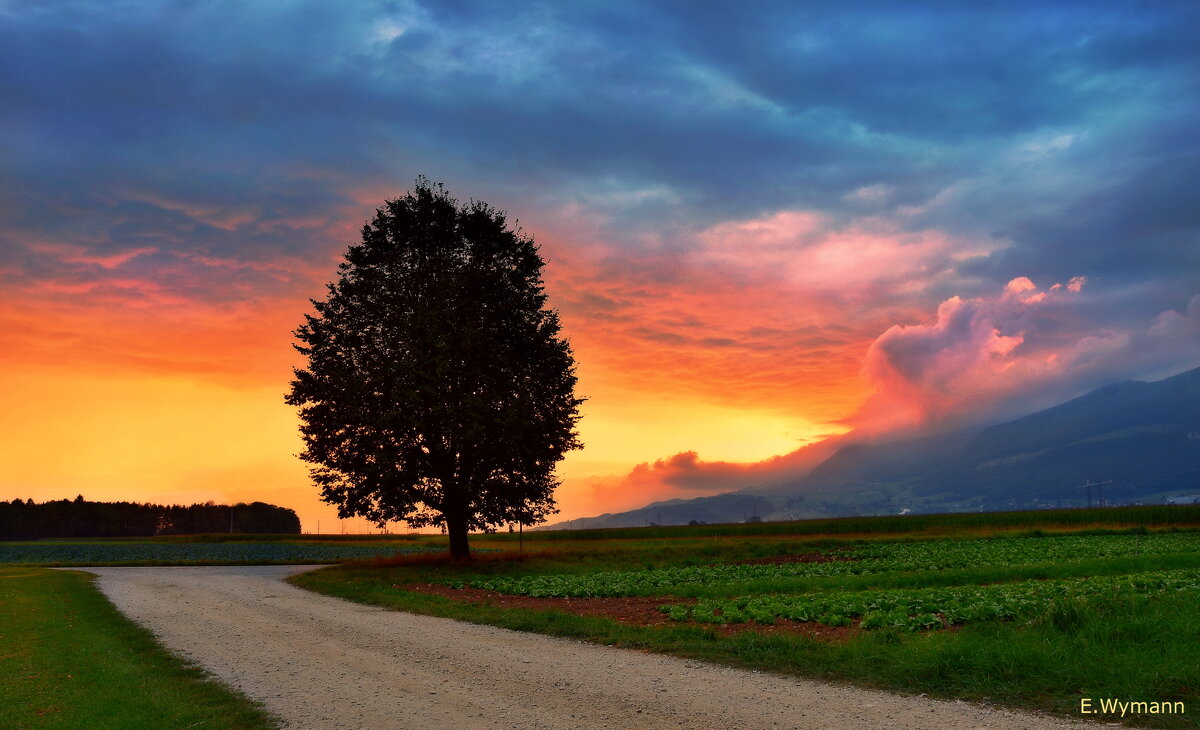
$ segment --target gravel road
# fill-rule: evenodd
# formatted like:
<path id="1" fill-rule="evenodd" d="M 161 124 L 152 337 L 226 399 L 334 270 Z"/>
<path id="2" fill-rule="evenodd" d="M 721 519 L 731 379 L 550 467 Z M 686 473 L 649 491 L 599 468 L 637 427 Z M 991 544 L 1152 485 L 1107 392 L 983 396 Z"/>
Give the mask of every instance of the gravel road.
<path id="1" fill-rule="evenodd" d="M 219 567 L 90 568 L 104 594 L 126 615 L 150 629 L 165 646 L 206 668 L 223 681 L 261 703 L 293 728 L 685 728 L 818 728 L 826 730 L 869 728 L 1079 728 L 1078 724 L 958 702 L 937 701 L 715 666 L 692 660 L 612 648 L 365 606 L 304 591 L 282 582 L 282 578 L 312 566 L 237 566 Z"/>

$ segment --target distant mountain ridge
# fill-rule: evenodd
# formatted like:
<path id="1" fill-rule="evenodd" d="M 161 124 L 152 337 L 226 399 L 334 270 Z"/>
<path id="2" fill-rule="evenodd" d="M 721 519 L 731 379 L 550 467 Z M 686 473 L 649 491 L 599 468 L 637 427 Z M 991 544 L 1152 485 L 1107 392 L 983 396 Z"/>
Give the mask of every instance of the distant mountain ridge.
<path id="1" fill-rule="evenodd" d="M 620 513 L 611 513 L 593 517 L 576 519 L 536 529 L 583 529 L 601 527 L 630 527 L 656 525 L 673 525 L 688 524 L 692 522 L 710 524 L 758 520 L 777 511 L 772 501 L 763 496 L 732 492 L 717 495 L 692 499 L 676 499 L 653 503 L 641 508 Z"/>
<path id="2" fill-rule="evenodd" d="M 1012 506 L 1039 506 L 1053 500 L 1065 506 L 1087 497 L 1078 489 L 1087 481 L 1113 481 L 1105 490 L 1111 500 L 1128 502 L 1159 498 L 1169 491 L 1200 490 L 1200 368 L 1156 382 L 1127 381 L 1106 386 L 1060 405 L 1012 421 L 983 429 L 973 440 L 938 464 L 927 463 L 910 475 L 916 495 L 928 497 L 941 491 L 953 500 L 978 500 L 985 509 Z"/>
<path id="3" fill-rule="evenodd" d="M 1109 503 L 1158 503 L 1177 494 L 1200 493 L 1200 372 L 1198 368 L 1156 382 L 1126 381 L 1108 385 L 1056 406 L 1003 423 L 982 428 L 892 442 L 846 444 L 800 479 L 708 497 L 571 521 L 570 527 L 616 527 L 697 522 L 735 522 L 746 520 L 747 498 L 755 498 L 753 514 L 766 520 L 910 512 L 939 512 L 1085 506 L 1090 495 L 1094 503 L 1102 497 Z M 1083 488 L 1086 482 L 1111 482 L 1095 488 Z"/>

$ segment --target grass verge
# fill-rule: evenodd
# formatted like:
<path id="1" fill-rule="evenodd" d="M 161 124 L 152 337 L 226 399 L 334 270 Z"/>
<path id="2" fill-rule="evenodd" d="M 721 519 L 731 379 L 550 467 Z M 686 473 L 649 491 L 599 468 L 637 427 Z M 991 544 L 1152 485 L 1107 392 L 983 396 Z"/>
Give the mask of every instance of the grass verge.
<path id="1" fill-rule="evenodd" d="M 156 728 L 251 729 L 279 727 L 265 711 L 164 651 L 148 632 L 126 619 L 96 590 L 89 574 L 21 567 L 0 567 L 0 723 L 6 728 L 98 728 L 113 729 Z"/>

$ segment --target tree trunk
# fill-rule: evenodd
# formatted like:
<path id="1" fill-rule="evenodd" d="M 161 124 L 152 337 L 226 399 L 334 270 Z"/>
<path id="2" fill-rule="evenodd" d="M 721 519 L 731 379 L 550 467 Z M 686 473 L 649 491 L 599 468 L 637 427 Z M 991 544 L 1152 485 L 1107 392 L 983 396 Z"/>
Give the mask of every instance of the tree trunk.
<path id="1" fill-rule="evenodd" d="M 465 561 L 470 559 L 470 551 L 468 541 L 467 521 L 464 515 L 454 515 L 446 514 L 447 531 L 449 538 L 451 558 L 457 561 Z"/>

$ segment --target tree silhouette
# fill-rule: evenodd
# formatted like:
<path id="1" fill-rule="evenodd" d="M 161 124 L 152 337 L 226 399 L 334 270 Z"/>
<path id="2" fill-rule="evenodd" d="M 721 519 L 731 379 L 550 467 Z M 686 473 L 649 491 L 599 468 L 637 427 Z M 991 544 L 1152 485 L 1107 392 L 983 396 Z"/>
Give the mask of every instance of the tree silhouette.
<path id="1" fill-rule="evenodd" d="M 296 370 L 286 402 L 300 407 L 303 454 L 324 501 L 337 505 L 341 517 L 360 515 L 377 522 L 403 520 L 414 526 L 442 526 L 448 534 L 453 557 L 469 558 L 468 532 L 508 523 L 535 524 L 554 511 L 555 466 L 567 451 L 581 447 L 575 429 L 581 399 L 574 397 L 574 362 L 568 343 L 561 338 L 557 312 L 547 308 L 541 272 L 543 262 L 532 239 L 507 227 L 504 214 L 479 201 L 459 205 L 444 188 L 421 177 L 411 193 L 386 203 L 362 229 L 362 243 L 350 246 L 324 301 L 312 301 L 315 311 L 295 333 L 309 367 Z"/>
<path id="2" fill-rule="evenodd" d="M 124 537 L 228 531 L 230 506 L 212 504 L 174 505 L 168 506 L 127 502 L 88 502 L 81 495 L 72 500 L 51 500 L 38 505 L 31 499 L 26 502 L 18 498 L 10 502 L 0 501 L 0 540 L 16 540 L 81 537 Z M 248 504 L 240 503 L 235 506 L 238 517 L 236 530 L 245 533 L 300 533 L 300 521 L 293 510 L 260 502 Z"/>

